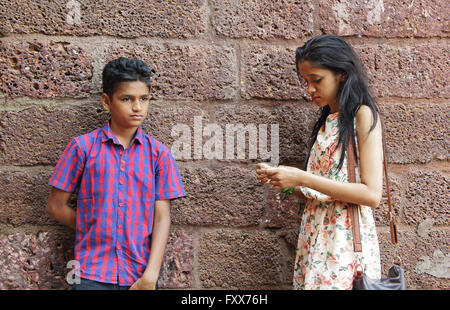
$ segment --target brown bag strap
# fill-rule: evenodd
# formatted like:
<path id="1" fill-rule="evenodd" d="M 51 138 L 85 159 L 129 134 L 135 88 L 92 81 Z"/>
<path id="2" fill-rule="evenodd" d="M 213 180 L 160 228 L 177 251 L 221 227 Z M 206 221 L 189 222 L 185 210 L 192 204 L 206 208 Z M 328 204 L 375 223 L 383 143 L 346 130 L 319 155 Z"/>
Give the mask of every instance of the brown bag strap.
<path id="1" fill-rule="evenodd" d="M 394 245 L 398 243 L 398 236 L 393 207 L 392 207 L 390 190 L 388 172 L 386 145 L 384 125 L 383 121 L 381 119 L 382 135 L 383 157 L 384 172 L 385 176 L 385 180 L 387 196 L 388 209 L 387 218 L 389 222 L 390 228 L 391 241 Z"/>
<path id="2" fill-rule="evenodd" d="M 391 241 L 393 244 L 397 244 L 398 240 L 397 229 L 393 212 L 390 193 L 386 153 L 383 122 L 382 125 L 382 133 L 383 155 L 383 161 L 387 195 L 388 211 L 387 215 L 390 227 Z M 353 229 L 354 251 L 357 252 L 362 252 L 362 247 L 360 235 L 359 214 L 358 205 L 354 204 L 350 204 L 350 213 L 352 224 Z M 349 131 L 349 139 L 347 149 L 347 161 L 348 179 L 349 183 L 356 183 L 355 166 L 355 160 L 353 142 L 353 122 L 350 130 Z"/>
<path id="3" fill-rule="evenodd" d="M 349 208 L 350 214 L 353 230 L 353 238 L 354 252 L 362 252 L 362 245 L 360 235 L 359 218 L 358 209 L 358 205 L 354 204 L 350 204 Z M 349 138 L 347 150 L 347 159 L 348 179 L 349 183 L 356 183 L 355 166 L 354 150 L 353 146 L 353 142 L 352 136 L 353 128 L 349 132 Z"/>

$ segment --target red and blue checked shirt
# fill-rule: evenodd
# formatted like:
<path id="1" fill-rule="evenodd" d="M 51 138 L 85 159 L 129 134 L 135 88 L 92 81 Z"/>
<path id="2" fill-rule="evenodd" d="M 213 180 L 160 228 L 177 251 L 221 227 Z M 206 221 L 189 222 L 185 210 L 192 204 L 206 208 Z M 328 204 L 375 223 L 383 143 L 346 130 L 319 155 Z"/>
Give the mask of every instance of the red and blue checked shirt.
<path id="1" fill-rule="evenodd" d="M 155 200 L 173 199 L 186 196 L 175 160 L 166 146 L 147 134 L 139 127 L 128 148 L 124 149 L 108 124 L 102 128 L 72 139 L 61 156 L 50 179 L 49 184 L 64 191 L 73 192 L 78 188 L 76 226 L 75 258 L 80 264 L 79 272 L 82 278 L 108 283 L 119 283 L 119 285 L 130 286 L 142 275 L 149 259 Z"/>

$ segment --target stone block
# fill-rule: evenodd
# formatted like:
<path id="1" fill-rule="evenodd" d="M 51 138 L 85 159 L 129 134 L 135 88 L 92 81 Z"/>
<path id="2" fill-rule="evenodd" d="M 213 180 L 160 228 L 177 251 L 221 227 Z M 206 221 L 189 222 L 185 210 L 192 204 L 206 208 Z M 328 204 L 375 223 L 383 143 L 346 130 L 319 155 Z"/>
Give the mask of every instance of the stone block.
<path id="1" fill-rule="evenodd" d="M 450 181 L 449 174 L 444 172 L 433 170 L 435 171 L 414 171 L 408 174 L 407 179 L 407 185 L 405 197 L 406 199 L 404 210 L 404 219 L 407 224 L 417 225 L 428 218 L 432 218 L 436 225 L 448 225 L 450 220 L 450 214 L 448 206 L 448 201 L 450 201 Z"/>
<path id="2" fill-rule="evenodd" d="M 262 289 L 268 286 L 273 286 L 281 284 L 281 250 L 276 236 L 268 232 L 250 231 L 252 232 L 220 230 L 219 231 L 204 233 L 201 238 L 199 252 L 199 274 L 201 283 L 203 288 L 250 289 Z"/>
<path id="3" fill-rule="evenodd" d="M 263 193 L 264 189 L 256 179 L 256 170 L 238 167 L 218 167 L 214 168 L 180 165 L 180 171 L 187 197 L 172 202 L 172 222 L 175 224 L 198 225 L 206 226 L 211 225 L 216 225 L 232 227 L 258 226 L 263 215 L 266 204 Z"/>
<path id="4" fill-rule="evenodd" d="M 274 111 L 277 116 L 277 121 L 280 126 L 280 164 L 293 165 L 290 163 L 294 163 L 299 167 L 303 169 L 305 165 L 304 164 L 309 151 L 310 136 L 314 125 L 318 119 L 320 114 L 319 110 L 313 103 L 302 100 L 294 102 L 281 104 L 275 107 Z"/>
<path id="5" fill-rule="evenodd" d="M 74 258 L 74 236 L 69 233 L 55 232 L 40 232 L 36 234 L 26 233 L 18 233 L 0 236 L 0 263 L 2 267 L 0 271 L 0 289 L 5 289 L 10 290 L 14 289 L 25 290 L 30 289 L 34 290 L 39 289 L 45 290 L 64 289 L 71 289 L 66 280 L 66 276 L 71 271 L 67 267 L 67 263 Z"/>
<path id="6" fill-rule="evenodd" d="M 449 122 L 450 108 L 450 104 L 416 103 L 409 104 L 401 103 L 393 104 L 380 104 L 379 106 L 384 120 L 387 150 L 388 162 L 393 163 L 405 164 L 412 163 L 426 163 L 436 159 L 443 160 L 449 158 L 450 141 L 447 126 Z"/>
<path id="7" fill-rule="evenodd" d="M 211 2 L 212 10 L 212 23 L 217 35 L 234 38 L 269 39 L 273 38 L 296 39 L 312 35 L 313 31 L 313 3 L 310 1 L 277 1 L 255 0 L 245 1 L 229 0 L 221 1 L 215 0 Z"/>
<path id="8" fill-rule="evenodd" d="M 105 63 L 118 57 L 138 58 L 146 62 L 155 72 L 151 80 L 152 84 L 151 95 L 153 99 L 176 100 L 188 100 L 231 99 L 235 97 L 237 92 L 237 75 L 235 50 L 231 46 L 172 44 L 139 45 L 125 43 L 127 44 L 113 44 L 107 47 Z"/>
<path id="9" fill-rule="evenodd" d="M 170 148 L 175 148 L 171 151 L 177 161 L 187 161 L 194 160 L 195 152 L 195 147 L 197 144 L 197 140 L 201 143 L 207 140 L 206 138 L 202 142 L 202 138 L 196 139 L 194 136 L 197 130 L 202 136 L 204 127 L 211 121 L 207 111 L 203 109 L 197 104 L 186 103 L 173 104 L 165 103 L 162 104 L 158 103 L 151 104 L 147 117 L 142 126 L 143 130 L 150 135 Z M 198 126 L 195 124 L 196 116 L 200 121 Z M 200 159 L 204 159 L 202 155 Z"/>
<path id="10" fill-rule="evenodd" d="M 316 108 L 310 104 L 301 101 L 297 102 L 280 102 L 273 106 L 252 105 L 248 104 L 242 105 L 223 104 L 215 110 L 215 121 L 223 128 L 224 132 L 227 125 L 231 125 L 236 126 L 241 124 L 248 130 L 255 128 L 258 140 L 253 142 L 257 151 L 257 156 L 256 161 L 261 161 L 270 162 L 273 164 L 279 164 L 295 162 L 304 162 L 308 151 L 308 143 L 313 124 L 318 117 Z M 249 134 L 246 134 L 246 148 L 245 159 L 255 159 L 250 157 L 249 146 L 250 138 Z M 259 139 L 263 139 L 266 143 L 267 147 L 260 146 Z M 261 125 L 267 125 L 267 131 L 265 132 L 260 129 Z M 276 137 L 278 137 L 278 144 L 272 141 L 273 134 L 276 142 Z M 278 135 L 276 135 L 276 126 L 278 126 Z M 236 134 L 235 143 L 239 141 Z M 278 155 L 278 162 L 274 161 Z M 234 158 L 239 158 L 237 153 Z M 267 151 L 269 155 L 264 155 Z M 224 149 L 226 144 L 224 140 Z M 274 150 L 271 149 L 273 144 Z"/>
<path id="11" fill-rule="evenodd" d="M 12 98 L 17 97 L 47 98 L 64 97 L 71 97 L 75 98 L 88 97 L 91 92 L 92 66 L 92 58 L 90 54 L 77 45 L 66 42 L 59 42 L 43 43 L 36 41 L 24 43 L 12 43 L 0 42 L 0 73 L 2 77 L 0 81 L 0 90 Z"/>
<path id="12" fill-rule="evenodd" d="M 16 226 L 28 224 L 41 225 L 54 225 L 57 223 L 49 217 L 45 210 L 45 208 L 50 190 L 50 186 L 47 185 L 50 177 L 51 171 L 46 170 L 18 171 L 11 171 L 1 168 L 0 169 L 0 222 L 6 224 Z"/>
<path id="13" fill-rule="evenodd" d="M 176 230 L 171 232 L 166 249 L 164 260 L 162 265 L 158 284 L 161 289 L 172 289 L 191 288 L 193 283 L 194 267 L 193 240 L 192 236 L 181 230 Z"/>
<path id="14" fill-rule="evenodd" d="M 402 266 L 405 270 L 405 275 L 408 289 L 450 289 L 449 283 L 450 273 L 449 264 L 450 260 L 449 249 L 450 251 L 449 235 L 446 230 L 433 230 L 427 238 L 420 238 L 414 231 L 402 230 L 400 227 L 398 245 L 393 245 L 390 240 L 389 232 L 379 232 L 380 251 L 382 268 L 382 276 L 387 276 L 387 271 L 392 266 L 395 256 L 400 255 Z"/>
<path id="15" fill-rule="evenodd" d="M 108 117 L 101 109 L 99 103 L 92 103 L 92 106 L 70 106 L 63 108 L 58 108 L 38 106 L 25 109 L 21 111 L 11 111 L 3 112 L 1 116 L 0 127 L 0 160 L 3 164 L 10 165 L 34 165 L 38 164 L 55 165 L 71 138 L 87 133 L 106 124 Z"/>
<path id="16" fill-rule="evenodd" d="M 295 61 L 295 48 L 254 44 L 250 44 L 242 47 L 241 56 L 241 97 L 245 99 L 258 98 L 281 100 L 298 99 L 302 98 L 305 94 L 304 82 L 299 80 L 296 72 Z"/>
<path id="17" fill-rule="evenodd" d="M 277 120 L 277 115 L 273 109 L 254 104 L 223 104 L 215 108 L 213 117 L 214 123 L 220 127 L 222 134 L 221 142 L 223 151 L 218 159 L 227 162 L 232 162 L 249 163 L 263 161 L 278 164 L 280 155 L 280 125 Z M 207 146 L 208 140 L 205 140 L 205 147 Z M 215 136 L 207 139 L 214 140 Z"/>
<path id="18" fill-rule="evenodd" d="M 119 2 L 107 0 L 99 1 L 90 0 L 86 1 L 69 0 L 47 1 L 43 0 L 27 1 L 11 0 L 13 1 L 5 1 L 0 9 L 0 35 L 23 33 L 29 34 L 40 33 L 48 35 L 93 36 L 101 35 L 106 36 L 114 36 L 126 38 L 144 37 L 189 38 L 198 37 L 204 34 L 206 26 L 205 20 L 207 12 L 203 0 L 151 1 L 142 1 L 126 0 Z"/>
<path id="19" fill-rule="evenodd" d="M 325 33 L 331 33 L 343 36 L 354 36 L 358 35 L 372 37 L 390 38 L 403 37 L 448 37 L 449 19 L 447 12 L 450 10 L 449 2 L 444 0 L 421 1 L 407 2 L 400 0 L 344 0 L 335 0 L 331 1 L 327 0 L 320 0 L 318 10 L 319 28 Z"/>
<path id="20" fill-rule="evenodd" d="M 437 98 L 448 98 L 450 94 L 450 79 L 448 73 L 450 67 L 448 61 L 450 48 L 448 44 L 435 42 L 437 43 L 420 43 L 398 46 L 393 44 L 361 45 L 355 45 L 355 49 L 366 67 L 371 87 L 376 97 L 428 98 L 432 99 Z"/>
<path id="21" fill-rule="evenodd" d="M 304 205 L 304 201 L 300 201 L 297 197 L 280 192 L 274 189 L 272 186 L 265 185 L 267 200 L 270 203 L 267 211 L 266 218 L 263 223 L 263 227 L 267 228 L 284 229 L 282 230 L 291 229 L 298 230 L 300 225 L 301 215 L 303 213 Z"/>

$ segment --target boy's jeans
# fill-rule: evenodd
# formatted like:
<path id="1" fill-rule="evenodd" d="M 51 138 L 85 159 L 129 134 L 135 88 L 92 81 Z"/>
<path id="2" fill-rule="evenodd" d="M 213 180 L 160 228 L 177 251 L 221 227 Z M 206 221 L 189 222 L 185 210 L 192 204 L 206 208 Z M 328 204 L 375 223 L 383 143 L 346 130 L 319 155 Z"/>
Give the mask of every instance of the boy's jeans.
<path id="1" fill-rule="evenodd" d="M 73 286 L 73 290 L 127 290 L 132 286 L 120 286 L 117 284 L 104 283 L 87 279 L 81 278 L 80 284 L 74 284 Z M 158 288 L 158 284 L 156 284 L 156 291 Z"/>

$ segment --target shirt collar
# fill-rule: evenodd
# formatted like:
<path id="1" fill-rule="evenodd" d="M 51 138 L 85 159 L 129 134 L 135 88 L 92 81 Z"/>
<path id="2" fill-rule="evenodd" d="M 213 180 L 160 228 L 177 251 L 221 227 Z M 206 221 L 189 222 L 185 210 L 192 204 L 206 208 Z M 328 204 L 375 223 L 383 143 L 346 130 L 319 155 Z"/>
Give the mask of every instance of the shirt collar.
<path id="1" fill-rule="evenodd" d="M 109 120 L 103 128 L 102 127 L 103 135 L 101 141 L 104 142 L 111 140 L 117 145 L 121 145 L 121 144 L 116 136 L 113 132 L 110 126 L 110 122 Z M 132 143 L 135 141 L 140 142 L 138 143 L 143 144 L 143 137 L 144 139 L 143 132 L 140 125 L 137 129 L 136 133 L 131 142 Z"/>

